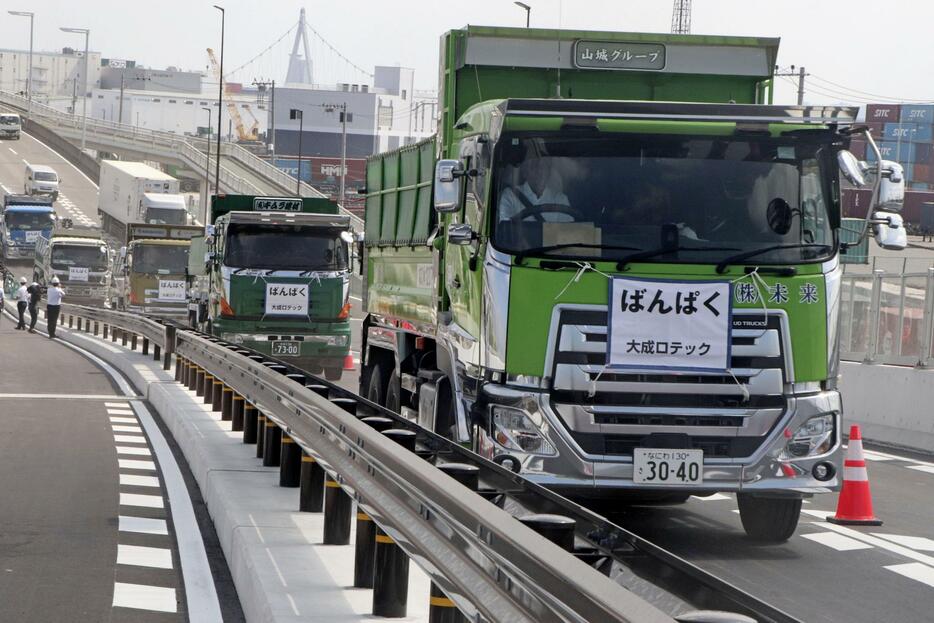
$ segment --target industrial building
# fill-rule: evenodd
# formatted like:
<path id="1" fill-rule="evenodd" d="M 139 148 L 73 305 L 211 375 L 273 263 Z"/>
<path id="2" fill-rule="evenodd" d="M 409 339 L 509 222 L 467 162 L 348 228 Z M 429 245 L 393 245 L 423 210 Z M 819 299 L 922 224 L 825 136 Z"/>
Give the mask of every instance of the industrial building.
<path id="1" fill-rule="evenodd" d="M 66 102 L 70 106 L 72 97 L 80 97 L 84 81 L 83 73 L 84 69 L 83 51 L 67 47 L 58 52 L 34 51 L 32 55 L 32 92 L 35 100 L 52 105 L 56 102 Z M 29 50 L 0 49 L 0 91 L 26 94 L 29 75 Z M 89 51 L 88 56 L 88 90 L 100 86 L 101 74 L 101 52 Z"/>

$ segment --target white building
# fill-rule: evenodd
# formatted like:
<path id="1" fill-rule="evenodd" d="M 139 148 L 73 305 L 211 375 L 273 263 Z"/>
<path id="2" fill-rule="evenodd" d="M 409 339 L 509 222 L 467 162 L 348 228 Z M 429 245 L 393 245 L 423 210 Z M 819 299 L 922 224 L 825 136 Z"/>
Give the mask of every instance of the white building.
<path id="1" fill-rule="evenodd" d="M 432 94 L 414 91 L 414 70 L 405 68 L 377 66 L 375 70 L 373 84 L 342 84 L 334 86 L 306 85 L 286 85 L 275 89 L 275 149 L 277 156 L 294 156 L 299 153 L 299 119 L 290 119 L 290 110 L 295 109 L 303 111 L 301 155 L 334 157 L 341 155 L 341 135 L 340 106 L 346 104 L 348 114 L 347 133 L 347 157 L 365 157 L 382 151 L 394 149 L 434 134 L 437 123 L 437 98 Z"/>
<path id="2" fill-rule="evenodd" d="M 64 48 L 62 52 L 33 51 L 32 92 L 35 100 L 53 105 L 57 102 L 66 102 L 69 107 L 73 96 L 80 100 L 84 83 L 84 65 L 83 50 Z M 29 51 L 25 50 L 0 49 L 0 90 L 10 92 L 25 94 L 29 75 Z M 99 86 L 101 75 L 101 53 L 91 51 L 88 55 L 88 91 Z"/>

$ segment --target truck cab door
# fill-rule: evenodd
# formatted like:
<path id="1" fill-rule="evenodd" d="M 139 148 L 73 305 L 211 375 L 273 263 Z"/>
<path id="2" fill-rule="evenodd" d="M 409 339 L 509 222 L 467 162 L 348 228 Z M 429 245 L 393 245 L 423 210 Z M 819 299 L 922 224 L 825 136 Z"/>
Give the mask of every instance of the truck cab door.
<path id="1" fill-rule="evenodd" d="M 483 148 L 484 144 L 478 144 L 477 136 L 462 140 L 459 157 L 468 173 L 464 180 L 464 197 L 461 209 L 449 215 L 447 225 L 444 262 L 445 266 L 444 276 L 452 320 L 463 330 L 479 340 L 482 294 L 482 280 L 481 259 L 486 237 L 484 233 L 486 172 L 484 159 L 478 153 L 478 148 Z M 472 240 L 465 243 L 463 237 L 457 237 L 459 243 L 455 243 L 454 230 L 466 231 L 464 224 L 473 232 Z"/>

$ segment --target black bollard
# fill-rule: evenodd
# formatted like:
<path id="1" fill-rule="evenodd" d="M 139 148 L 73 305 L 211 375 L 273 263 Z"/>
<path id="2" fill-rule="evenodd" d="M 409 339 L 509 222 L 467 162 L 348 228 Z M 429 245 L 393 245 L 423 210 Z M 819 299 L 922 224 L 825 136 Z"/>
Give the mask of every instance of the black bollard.
<path id="1" fill-rule="evenodd" d="M 407 612 L 407 601 L 409 566 L 409 561 L 406 555 L 390 536 L 377 527 L 375 538 L 376 544 L 372 612 L 373 616 L 392 617 L 405 617 Z"/>
<path id="2" fill-rule="evenodd" d="M 351 528 L 351 514 L 353 503 L 351 498 L 340 486 L 338 482 L 327 476 L 325 482 L 324 525 L 323 543 L 329 545 L 347 545 L 349 541 Z"/>
<path id="3" fill-rule="evenodd" d="M 205 396 L 205 386 L 208 381 L 208 375 L 206 371 L 199 366 L 196 372 L 196 384 L 195 388 L 196 396 L 201 397 Z"/>
<path id="4" fill-rule="evenodd" d="M 225 385 L 222 386 L 221 407 L 221 421 L 229 421 L 232 419 L 233 397 L 234 391 Z"/>
<path id="5" fill-rule="evenodd" d="M 330 400 L 334 405 L 349 413 L 353 415 L 356 414 L 357 401 L 351 398 L 334 398 Z"/>
<path id="6" fill-rule="evenodd" d="M 265 430 L 263 458 L 262 465 L 275 467 L 280 465 L 282 440 L 282 429 L 277 426 L 271 419 L 267 418 Z"/>
<path id="7" fill-rule="evenodd" d="M 429 609 L 429 623 L 466 623 L 467 619 L 458 609 L 453 601 L 433 582 L 430 584 Z"/>
<path id="8" fill-rule="evenodd" d="M 212 411 L 220 412 L 222 409 L 222 404 L 224 384 L 219 378 L 215 377 L 213 381 L 213 388 L 211 400 Z"/>
<path id="9" fill-rule="evenodd" d="M 283 433 L 281 437 L 280 470 L 280 474 L 279 483 L 280 487 L 300 487 L 302 450 L 300 446 L 287 434 Z"/>
<path id="10" fill-rule="evenodd" d="M 148 355 L 149 353 L 149 339 L 145 337 L 144 336 L 142 343 L 142 354 L 144 355 Z M 95 335 L 96 333 L 96 324 L 95 326 Z"/>
<path id="11" fill-rule="evenodd" d="M 367 424 L 378 432 L 383 432 L 392 428 L 395 423 L 393 419 L 379 416 L 369 416 L 361 419 L 360 421 Z"/>
<path id="12" fill-rule="evenodd" d="M 93 334 L 95 337 L 98 336 L 99 332 L 99 325 L 98 321 L 95 321 L 94 323 L 94 327 Z"/>
<path id="13" fill-rule="evenodd" d="M 305 387 L 326 399 L 329 397 L 329 390 L 328 386 L 318 383 L 313 380 L 309 379 L 306 383 Z"/>
<path id="14" fill-rule="evenodd" d="M 354 587 L 361 588 L 373 588 L 375 568 L 376 536 L 376 525 L 368 514 L 358 508 L 356 515 L 356 525 L 354 571 Z"/>
<path id="15" fill-rule="evenodd" d="M 180 355 L 176 355 L 176 362 L 175 373 L 174 378 L 176 382 L 180 382 L 182 378 L 182 359 Z"/>
<path id="16" fill-rule="evenodd" d="M 256 443 L 257 439 L 258 419 L 258 411 L 256 407 L 251 404 L 244 402 L 243 413 L 244 411 L 243 422 L 243 444 L 250 444 Z"/>
<path id="17" fill-rule="evenodd" d="M 244 413 L 245 401 L 243 397 L 233 393 L 231 409 L 231 430 L 237 432 L 243 430 L 244 424 Z"/>
<path id="18" fill-rule="evenodd" d="M 372 612 L 374 616 L 394 617 L 406 617 L 409 567 L 408 557 L 389 535 L 377 528 L 376 539 L 375 567 Z M 400 429 L 388 429 L 381 433 L 409 451 L 415 451 L 416 434 L 412 431 Z"/>
<path id="19" fill-rule="evenodd" d="M 126 330 L 121 329 L 121 345 L 126 348 L 127 344 L 128 334 Z"/>
<path id="20" fill-rule="evenodd" d="M 284 375 L 291 380 L 296 382 L 301 386 L 303 386 L 306 378 L 304 374 L 294 373 L 289 373 Z"/>
<path id="21" fill-rule="evenodd" d="M 118 338 L 118 334 L 120 330 L 118 327 L 112 327 L 111 336 L 111 341 L 115 343 L 116 342 Z M 80 323 L 81 319 L 79 317 L 78 319 L 78 330 L 80 330 Z"/>
<path id="22" fill-rule="evenodd" d="M 132 334 L 131 339 L 131 347 L 130 345 L 131 350 L 135 351 L 137 348 L 138 341 L 138 337 L 136 334 Z"/>
<path id="23" fill-rule="evenodd" d="M 76 330 L 79 332 L 83 331 L 82 330 L 82 319 L 83 318 L 79 317 L 77 319 L 77 325 Z"/>
<path id="24" fill-rule="evenodd" d="M 301 466 L 299 512 L 321 512 L 323 505 L 325 472 L 313 457 L 302 451 Z"/>
<path id="25" fill-rule="evenodd" d="M 569 552 L 574 550 L 574 533 L 576 524 L 575 520 L 561 515 L 547 514 L 531 514 L 518 518 L 521 522 L 542 536 Z"/>
<path id="26" fill-rule="evenodd" d="M 197 378 L 198 366 L 192 362 L 189 362 L 188 381 L 187 385 L 188 389 L 194 391 L 197 385 Z"/>
<path id="27" fill-rule="evenodd" d="M 110 326 L 105 323 L 102 328 L 102 338 L 103 340 L 107 340 L 109 336 L 109 327 Z"/>
<path id="28" fill-rule="evenodd" d="M 267 420 L 265 415 L 258 412 L 257 418 L 256 437 L 256 458 L 262 459 L 263 457 L 265 446 L 265 439 L 267 424 Z"/>
<path id="29" fill-rule="evenodd" d="M 68 316 L 68 329 L 73 328 L 74 316 L 70 314 Z M 104 336 L 106 339 L 106 332 Z M 105 332 L 106 330 L 106 325 L 105 327 Z"/>

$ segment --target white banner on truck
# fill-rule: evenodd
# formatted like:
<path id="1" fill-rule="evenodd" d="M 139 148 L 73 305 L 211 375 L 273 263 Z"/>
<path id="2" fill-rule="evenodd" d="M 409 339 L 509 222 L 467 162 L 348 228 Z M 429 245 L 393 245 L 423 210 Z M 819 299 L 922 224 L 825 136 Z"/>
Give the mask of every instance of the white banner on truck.
<path id="1" fill-rule="evenodd" d="M 42 235 L 42 230 L 27 230 L 24 235 L 26 243 L 36 243 Z"/>
<path id="2" fill-rule="evenodd" d="M 266 283 L 265 315 L 308 316 L 309 292 L 307 284 L 271 283 Z"/>
<path id="3" fill-rule="evenodd" d="M 681 281 L 668 281 L 625 278 L 612 278 L 610 289 L 607 366 L 611 368 L 630 368 L 690 371 L 724 371 L 729 367 L 731 331 L 731 299 L 729 282 Z"/>
<path id="4" fill-rule="evenodd" d="M 181 302 L 187 300 L 186 285 L 184 280 L 159 280 L 158 300 L 162 301 Z"/>
<path id="5" fill-rule="evenodd" d="M 73 267 L 69 267 L 69 275 L 68 277 L 69 281 L 80 281 L 87 282 L 89 274 L 89 268 L 85 267 L 75 267 L 71 266 Z"/>

